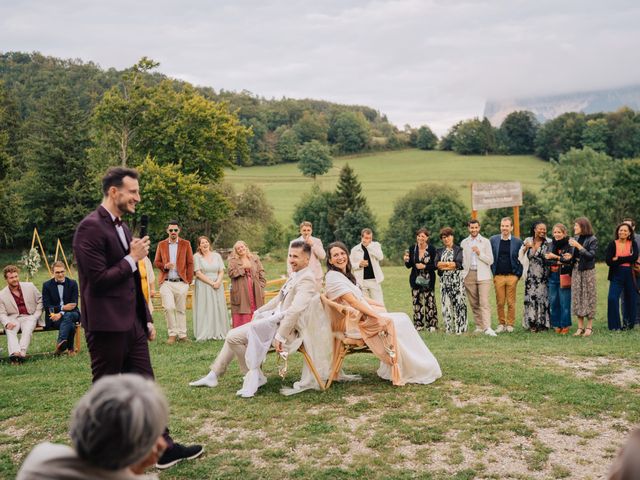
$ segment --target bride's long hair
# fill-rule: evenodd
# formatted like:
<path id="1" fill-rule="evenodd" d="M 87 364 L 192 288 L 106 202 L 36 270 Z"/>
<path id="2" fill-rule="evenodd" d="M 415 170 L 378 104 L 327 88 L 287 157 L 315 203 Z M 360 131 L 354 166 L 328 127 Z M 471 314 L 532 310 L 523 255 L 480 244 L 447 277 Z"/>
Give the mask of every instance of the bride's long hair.
<path id="1" fill-rule="evenodd" d="M 344 275 L 354 284 L 356 284 L 356 280 L 354 276 L 351 271 L 351 264 L 348 259 L 346 266 L 346 271 L 344 272 L 330 263 L 331 253 L 332 248 L 339 248 L 347 254 L 347 257 L 349 257 L 349 251 L 344 243 L 339 241 L 337 241 L 330 244 L 327 249 L 327 254 L 326 259 L 327 269 L 330 270 L 336 271 Z"/>

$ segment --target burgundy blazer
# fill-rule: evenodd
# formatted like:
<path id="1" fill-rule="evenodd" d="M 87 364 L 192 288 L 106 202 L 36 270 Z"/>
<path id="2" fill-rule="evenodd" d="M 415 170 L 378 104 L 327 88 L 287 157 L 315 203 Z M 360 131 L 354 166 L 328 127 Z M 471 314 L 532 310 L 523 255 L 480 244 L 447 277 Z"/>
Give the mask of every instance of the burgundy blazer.
<path id="1" fill-rule="evenodd" d="M 145 331 L 152 318 L 143 295 L 139 271 L 132 272 L 130 264 L 124 258 L 128 253 L 123 246 L 108 211 L 101 206 L 81 220 L 76 230 L 73 240 L 73 251 L 77 263 L 82 306 L 81 313 L 81 320 L 84 330 L 90 332 L 124 332 L 130 330 L 136 321 L 141 322 Z M 132 238 L 130 229 L 123 223 L 123 227 L 128 243 Z"/>

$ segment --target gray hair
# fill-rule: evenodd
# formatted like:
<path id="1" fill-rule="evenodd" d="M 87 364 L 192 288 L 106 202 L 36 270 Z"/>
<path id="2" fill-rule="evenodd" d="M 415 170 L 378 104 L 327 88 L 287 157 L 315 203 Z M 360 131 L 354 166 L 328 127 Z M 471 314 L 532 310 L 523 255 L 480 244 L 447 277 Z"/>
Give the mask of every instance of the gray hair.
<path id="1" fill-rule="evenodd" d="M 73 445 L 80 458 L 98 467 L 109 470 L 117 470 L 133 465 L 146 457 L 168 424 L 168 404 L 164 395 L 153 381 L 134 374 L 124 374 L 103 377 L 81 398 L 72 413 L 70 428 L 70 434 Z"/>

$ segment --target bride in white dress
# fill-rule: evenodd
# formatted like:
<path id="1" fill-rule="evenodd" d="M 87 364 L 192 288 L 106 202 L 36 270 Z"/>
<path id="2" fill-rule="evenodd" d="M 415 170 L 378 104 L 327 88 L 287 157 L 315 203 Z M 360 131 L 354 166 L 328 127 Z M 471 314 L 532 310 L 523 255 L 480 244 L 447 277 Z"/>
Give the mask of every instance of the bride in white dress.
<path id="1" fill-rule="evenodd" d="M 404 313 L 389 313 L 384 309 L 384 305 L 366 297 L 357 285 L 352 274 L 347 247 L 341 242 L 334 242 L 329 247 L 327 261 L 328 271 L 325 277 L 325 296 L 331 300 L 348 305 L 362 313 L 365 320 L 369 325 L 382 324 L 391 320 L 395 329 L 397 356 L 397 364 L 399 371 L 399 381 L 395 381 L 395 385 L 402 385 L 406 383 L 429 384 L 440 378 L 442 374 L 438 362 L 422 340 L 409 317 Z M 387 360 L 381 362 L 377 374 L 384 379 L 391 380 L 393 368 Z"/>

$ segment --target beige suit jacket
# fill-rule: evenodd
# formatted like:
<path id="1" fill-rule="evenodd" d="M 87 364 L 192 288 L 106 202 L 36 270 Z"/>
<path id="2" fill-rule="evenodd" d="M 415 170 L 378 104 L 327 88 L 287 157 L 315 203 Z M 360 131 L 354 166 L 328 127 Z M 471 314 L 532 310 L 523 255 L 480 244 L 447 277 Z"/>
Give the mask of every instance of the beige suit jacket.
<path id="1" fill-rule="evenodd" d="M 281 322 L 277 332 L 278 336 L 284 339 L 289 343 L 297 338 L 296 326 L 299 319 L 307 310 L 313 296 L 319 293 L 319 289 L 313 272 L 310 267 L 306 267 L 295 274 L 285 285 L 279 294 L 258 310 L 257 312 L 272 310 L 276 309 L 279 305 L 281 310 L 286 312 Z M 285 291 L 286 295 L 282 298 Z"/>
<path id="2" fill-rule="evenodd" d="M 40 293 L 33 283 L 29 282 L 20 282 L 21 289 L 23 294 L 26 308 L 30 315 L 38 319 L 39 324 L 44 325 L 42 318 L 42 297 Z M 5 326 L 17 318 L 19 314 L 17 305 L 10 291 L 8 285 L 0 291 L 0 322 Z"/>
<path id="3" fill-rule="evenodd" d="M 492 278 L 491 266 L 494 261 L 493 254 L 490 241 L 486 238 L 479 234 L 477 238 L 478 240 L 480 253 L 477 257 L 477 280 L 480 281 L 491 280 Z M 471 245 L 471 237 L 469 236 L 460 243 L 463 250 L 463 267 L 462 276 L 464 279 L 468 275 L 471 265 L 471 258 L 472 254 Z"/>

